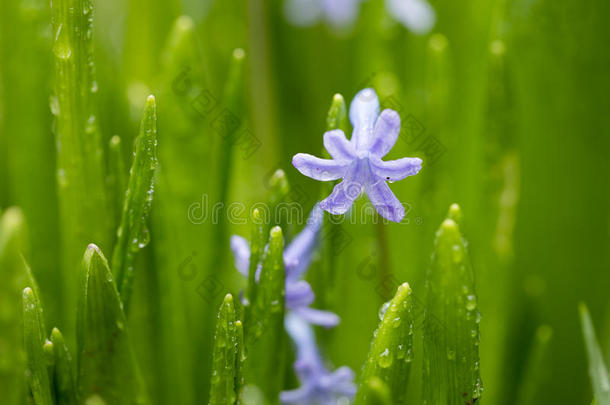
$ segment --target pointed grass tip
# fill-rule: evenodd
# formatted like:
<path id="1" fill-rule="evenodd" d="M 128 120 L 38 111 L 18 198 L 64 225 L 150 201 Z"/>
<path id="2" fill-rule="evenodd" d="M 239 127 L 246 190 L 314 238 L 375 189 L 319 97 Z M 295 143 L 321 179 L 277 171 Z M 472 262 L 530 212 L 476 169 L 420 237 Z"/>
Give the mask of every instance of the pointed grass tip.
<path id="1" fill-rule="evenodd" d="M 462 223 L 463 215 L 462 211 L 460 207 L 457 203 L 453 203 L 449 208 L 447 216 L 447 218 L 451 219 L 457 223 L 457 224 L 461 224 Z"/>
<path id="2" fill-rule="evenodd" d="M 148 96 L 146 102 L 146 107 L 155 107 L 156 105 L 156 100 L 155 96 L 151 94 L 151 95 Z"/>
<path id="3" fill-rule="evenodd" d="M 270 237 L 271 239 L 282 238 L 282 230 L 280 226 L 274 226 L 270 231 Z"/>

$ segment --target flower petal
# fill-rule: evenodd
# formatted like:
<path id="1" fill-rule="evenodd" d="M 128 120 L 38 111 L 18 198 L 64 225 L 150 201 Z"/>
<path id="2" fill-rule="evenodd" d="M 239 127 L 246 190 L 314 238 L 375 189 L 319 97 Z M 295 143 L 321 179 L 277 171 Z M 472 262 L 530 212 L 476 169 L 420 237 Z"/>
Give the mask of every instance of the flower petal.
<path id="1" fill-rule="evenodd" d="M 353 127 L 353 133 L 351 141 L 356 149 L 362 149 L 362 145 L 365 145 L 372 136 L 372 132 L 380 110 L 379 102 L 376 92 L 371 88 L 367 88 L 357 93 L 350 106 L 349 116 Z"/>
<path id="2" fill-rule="evenodd" d="M 324 134 L 324 146 L 333 159 L 341 161 L 351 161 L 357 156 L 353 144 L 348 141 L 343 131 L 338 129 L 336 130 L 329 131 Z"/>
<path id="3" fill-rule="evenodd" d="M 358 13 L 359 1 L 357 0 L 320 0 L 320 6 L 325 16 L 334 26 L 341 27 L 347 26 L 354 22 Z"/>
<path id="4" fill-rule="evenodd" d="M 435 12 L 431 5 L 424 0 L 387 0 L 388 11 L 407 28 L 417 34 L 425 34 L 429 32 L 435 24 L 436 18 Z"/>
<path id="5" fill-rule="evenodd" d="M 343 177 L 348 166 L 348 163 L 338 162 L 328 159 L 322 159 L 308 154 L 298 153 L 292 158 L 292 165 L 304 175 L 316 180 L 325 181 L 336 180 Z"/>
<path id="6" fill-rule="evenodd" d="M 332 389 L 336 394 L 345 396 L 352 398 L 356 393 L 356 386 L 354 382 L 355 376 L 354 372 L 348 366 L 341 366 L 333 372 L 327 375 L 322 379 L 321 384 L 323 386 Z"/>
<path id="7" fill-rule="evenodd" d="M 250 254 L 250 247 L 248 241 L 244 238 L 240 236 L 232 235 L 230 241 L 231 249 L 233 253 L 235 265 L 237 269 L 243 276 L 248 277 L 249 264 Z"/>
<path id="8" fill-rule="evenodd" d="M 399 114 L 395 110 L 385 109 L 380 115 L 375 124 L 373 135 L 370 140 L 370 144 L 366 146 L 372 155 L 380 158 L 386 155 L 391 150 L 399 136 L 401 126 L 401 122 Z"/>
<path id="9" fill-rule="evenodd" d="M 310 403 L 311 391 L 308 387 L 303 386 L 299 388 L 280 392 L 280 400 L 282 404 L 289 405 L 300 405 Z"/>
<path id="10" fill-rule="evenodd" d="M 370 159 L 371 168 L 374 175 L 386 181 L 396 181 L 404 179 L 405 177 L 412 176 L 418 173 L 421 169 L 422 160 L 418 158 L 403 158 L 386 162 L 379 159 Z"/>
<path id="11" fill-rule="evenodd" d="M 305 307 L 309 305 L 313 302 L 315 297 L 312 289 L 309 283 L 303 280 L 295 282 L 290 282 L 286 283 L 286 287 L 285 296 L 286 306 L 290 309 L 294 309 L 298 307 Z"/>
<path id="12" fill-rule="evenodd" d="M 335 186 L 330 196 L 320 202 L 319 204 L 321 208 L 335 215 L 343 214 L 349 210 L 355 199 L 361 194 L 363 183 L 352 181 L 346 179 Z"/>
<path id="13" fill-rule="evenodd" d="M 395 222 L 399 222 L 404 218 L 405 212 L 404 208 L 395 196 L 384 180 L 378 180 L 377 182 L 366 185 L 366 192 L 370 200 L 380 215 L 389 220 Z"/>
<path id="14" fill-rule="evenodd" d="M 287 280 L 297 280 L 307 268 L 310 264 L 317 241 L 317 237 L 323 221 L 323 212 L 317 203 L 310 214 L 305 227 L 291 242 L 284 251 L 284 261 L 286 269 L 286 276 Z"/>
<path id="15" fill-rule="evenodd" d="M 332 312 L 328 311 L 320 310 L 307 307 L 301 307 L 294 309 L 295 313 L 304 320 L 311 324 L 318 325 L 327 328 L 331 328 L 339 324 L 340 320 L 339 316 Z"/>

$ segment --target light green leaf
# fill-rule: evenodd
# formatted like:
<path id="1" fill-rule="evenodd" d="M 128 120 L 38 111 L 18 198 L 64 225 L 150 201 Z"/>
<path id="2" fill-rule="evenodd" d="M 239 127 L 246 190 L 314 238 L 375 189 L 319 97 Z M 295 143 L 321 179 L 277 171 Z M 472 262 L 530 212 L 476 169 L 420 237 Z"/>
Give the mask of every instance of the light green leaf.
<path id="1" fill-rule="evenodd" d="M 580 304 L 579 309 L 583 335 L 587 352 L 589 365 L 589 373 L 592 383 L 595 400 L 598 405 L 610 405 L 610 382 L 606 365 L 605 366 L 603 354 L 599 345 L 587 306 L 584 304 Z"/>
<path id="2" fill-rule="evenodd" d="M 243 348 L 239 348 L 241 343 L 243 346 L 243 335 L 240 343 L 240 335 L 241 327 L 238 329 L 233 297 L 228 293 L 224 299 L 219 311 L 214 344 L 210 399 L 210 405 L 219 405 L 234 404 L 236 400 L 239 387 L 238 380 L 240 373 L 241 361 L 240 357 L 243 352 Z"/>
<path id="3" fill-rule="evenodd" d="M 53 405 L 51 390 L 50 381 L 47 369 L 48 364 L 48 360 L 43 347 L 46 335 L 43 317 L 43 312 L 39 298 L 32 288 L 26 287 L 23 291 L 23 311 L 24 333 L 24 342 L 27 359 L 27 370 L 26 375 L 32 396 L 36 405 Z"/>
<path id="4" fill-rule="evenodd" d="M 343 130 L 347 137 L 348 131 L 348 121 L 347 110 L 345 102 L 343 96 L 340 94 L 335 94 L 332 101 L 327 117 L 326 124 L 327 122 L 327 131 L 338 129 Z"/>
<path id="5" fill-rule="evenodd" d="M 365 405 L 391 405 L 394 403 L 388 386 L 378 377 L 373 376 L 365 381 L 360 387 L 358 397 L 357 401 Z"/>
<path id="6" fill-rule="evenodd" d="M 54 369 L 54 385 L 57 405 L 79 405 L 77 389 L 75 381 L 75 372 L 74 367 L 69 350 L 65 343 L 63 336 L 58 328 L 53 328 L 50 338 L 53 347 Z"/>
<path id="7" fill-rule="evenodd" d="M 111 221 L 107 220 L 107 204 L 105 192 L 104 159 L 100 132 L 98 126 L 96 95 L 98 86 L 94 76 L 93 44 L 92 40 L 93 6 L 92 0 L 53 0 L 52 4 L 52 29 L 55 72 L 54 94 L 51 99 L 51 110 L 55 117 L 55 131 L 57 150 L 57 181 L 60 212 L 60 223 L 62 231 L 63 287 L 65 302 L 65 313 L 70 314 L 67 324 L 73 326 L 72 316 L 77 294 L 77 278 L 74 271 L 79 261 L 79 252 L 91 241 L 106 247 L 111 239 Z"/>
<path id="8" fill-rule="evenodd" d="M 461 218 L 459 206 L 453 205 L 450 211 L 450 218 L 445 219 L 436 234 L 435 250 L 427 277 L 428 294 L 425 311 L 424 330 L 424 374 L 423 399 L 430 405 L 446 404 L 451 405 L 463 404 L 465 400 L 472 402 L 480 398 L 482 391 L 482 385 L 480 377 L 478 348 L 479 342 L 479 325 L 480 315 L 477 308 L 477 298 L 474 291 L 473 272 L 466 247 L 467 245 L 460 232 L 458 223 L 452 218 Z"/>
<path id="9" fill-rule="evenodd" d="M 262 260 L 262 256 L 265 244 L 264 221 L 259 210 L 255 208 L 252 214 L 252 218 L 250 244 L 250 256 L 248 274 L 248 282 L 246 292 L 246 296 L 249 303 L 245 308 L 245 320 L 246 334 L 249 330 L 252 308 L 252 304 L 256 302 L 258 285 L 256 281 L 256 275 L 257 269 Z"/>
<path id="10" fill-rule="evenodd" d="M 283 235 L 280 227 L 273 227 L 270 232 L 269 246 L 264 258 L 257 293 L 256 300 L 252 305 L 252 316 L 247 329 L 247 340 L 246 379 L 248 383 L 258 386 L 263 392 L 267 402 L 273 404 L 278 402 L 279 393 L 283 386 L 283 374 L 277 370 L 283 370 L 284 360 L 284 350 L 286 342 L 284 328 L 284 288 L 285 280 L 283 256 Z"/>
<path id="11" fill-rule="evenodd" d="M 26 388 L 24 377 L 26 364 L 24 360 L 22 316 L 22 294 L 25 287 L 31 287 L 37 295 L 38 288 L 29 268 L 21 255 L 27 248 L 27 233 L 23 213 L 20 208 L 12 207 L 6 210 L 0 220 L 0 281 L 0 307 L 2 311 L 0 318 L 0 355 L 2 359 L 0 363 L 0 385 L 3 389 L 2 398 L 7 405 L 12 405 L 20 403 Z"/>
<path id="12" fill-rule="evenodd" d="M 77 317 L 77 343 L 79 396 L 85 400 L 96 394 L 108 404 L 137 404 L 146 403 L 142 385 L 126 330 L 125 317 L 120 299 L 107 262 L 99 248 L 92 244 L 87 248 L 83 259 L 80 298 Z"/>
<path id="13" fill-rule="evenodd" d="M 367 397 L 367 389 L 363 388 L 373 377 L 379 377 L 390 391 L 391 397 L 398 403 L 404 403 L 406 394 L 412 360 L 413 330 L 413 317 L 412 312 L 413 304 L 410 287 L 407 283 L 400 285 L 394 298 L 389 302 L 382 321 L 374 334 L 369 353 L 359 378 L 360 386 L 355 400 L 356 404 L 370 403 Z"/>
<path id="14" fill-rule="evenodd" d="M 140 128 L 140 132 L 135 142 L 135 149 L 134 158 L 130 172 L 129 182 L 125 196 L 121 224 L 117 233 L 117 242 L 113 251 L 112 268 L 116 278 L 116 282 L 123 304 L 127 310 L 132 288 L 134 273 L 134 265 L 135 253 L 147 245 L 150 237 L 146 223 L 150 210 L 153 194 L 153 178 L 157 163 L 157 146 L 156 105 L 155 98 L 151 95 L 147 99 Z"/>

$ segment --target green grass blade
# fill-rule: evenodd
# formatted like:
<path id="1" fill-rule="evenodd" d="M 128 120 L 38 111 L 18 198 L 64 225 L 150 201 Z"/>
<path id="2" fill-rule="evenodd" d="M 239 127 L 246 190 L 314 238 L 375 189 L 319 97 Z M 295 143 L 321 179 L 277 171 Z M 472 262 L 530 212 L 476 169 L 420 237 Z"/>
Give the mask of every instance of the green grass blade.
<path id="1" fill-rule="evenodd" d="M 107 183 L 110 191 L 112 212 L 114 216 L 114 221 L 113 226 L 119 227 L 122 215 L 124 199 L 127 186 L 127 173 L 124 162 L 122 140 L 117 134 L 109 140 L 108 172 Z"/>
<path id="2" fill-rule="evenodd" d="M 473 272 L 469 259 L 465 241 L 460 232 L 459 226 L 453 218 L 460 218 L 459 206 L 453 205 L 449 216 L 441 225 L 436 235 L 435 250 L 427 279 L 428 293 L 424 325 L 424 362 L 423 373 L 424 377 L 423 398 L 428 405 L 447 404 L 464 404 L 466 400 L 471 403 L 480 398 L 482 391 L 482 385 L 480 377 L 478 348 L 479 342 L 479 323 L 480 315 L 477 309 L 476 296 L 474 290 Z"/>
<path id="3" fill-rule="evenodd" d="M 245 385 L 245 377 L 244 373 L 245 369 L 245 361 L 247 357 L 246 353 L 246 349 L 244 337 L 244 331 L 242 322 L 239 320 L 237 320 L 235 325 L 237 334 L 237 354 L 236 363 L 235 386 L 235 390 L 239 399 L 241 397 L 242 391 Z"/>
<path id="4" fill-rule="evenodd" d="M 53 346 L 54 368 L 54 384 L 56 400 L 57 405 L 79 405 L 76 383 L 75 380 L 75 371 L 69 350 L 61 333 L 58 328 L 53 328 L 51 333 L 50 340 Z"/>
<path id="5" fill-rule="evenodd" d="M 549 347 L 553 335 L 553 331 L 549 325 L 542 325 L 537 329 L 532 347 L 529 354 L 517 395 L 515 403 L 521 405 L 536 405 L 544 402 L 544 398 L 540 398 L 541 388 L 545 386 L 545 381 L 549 376 L 549 369 L 548 365 L 552 354 Z"/>
<path id="6" fill-rule="evenodd" d="M 0 220 L 0 281 L 0 305 L 3 314 L 0 318 L 0 351 L 2 359 L 0 363 L 0 384 L 2 388 L 2 399 L 7 405 L 20 404 L 26 388 L 24 378 L 26 365 L 24 361 L 22 317 L 22 294 L 25 287 L 30 286 L 37 294 L 38 289 L 27 265 L 22 257 L 22 252 L 27 251 L 27 234 L 22 209 L 11 207 L 5 211 Z"/>
<path id="7" fill-rule="evenodd" d="M 237 382 L 241 361 L 239 357 L 243 349 L 238 346 L 243 343 L 243 338 L 240 342 L 235 309 L 232 294 L 227 294 L 224 299 L 219 311 L 214 344 L 212 373 L 210 395 L 210 399 L 209 403 L 212 405 L 219 405 L 234 404 L 237 397 Z"/>
<path id="8" fill-rule="evenodd" d="M 27 359 L 27 371 L 26 373 L 31 394 L 36 405 L 53 405 L 51 390 L 50 381 L 47 369 L 48 361 L 43 347 L 46 335 L 43 317 L 43 311 L 38 296 L 32 288 L 26 287 L 23 291 L 23 311 L 24 333 L 24 342 Z"/>
<path id="9" fill-rule="evenodd" d="M 367 391 L 364 387 L 373 377 L 379 377 L 390 390 L 391 396 L 397 403 L 403 403 L 405 399 L 412 361 L 413 331 L 413 318 L 412 311 L 413 305 L 411 289 L 407 282 L 398 287 L 396 294 L 389 304 L 374 336 L 368 356 L 360 375 L 360 386 L 355 400 L 356 404 L 368 404 Z"/>
<path id="10" fill-rule="evenodd" d="M 108 404 L 133 404 L 146 402 L 143 392 L 140 378 L 126 331 L 125 320 L 121 302 L 107 262 L 98 247 L 92 244 L 86 249 L 83 261 L 80 297 L 77 320 L 77 342 L 79 395 L 84 401 L 96 394 Z"/>
<path id="11" fill-rule="evenodd" d="M 60 223 L 62 232 L 63 282 L 66 314 L 73 314 L 78 281 L 77 271 L 80 253 L 91 240 L 104 248 L 109 248 L 111 232 L 110 223 L 106 214 L 107 208 L 105 193 L 104 160 L 97 120 L 95 96 L 97 86 L 94 75 L 92 32 L 92 21 L 93 6 L 91 0 L 53 0 L 52 7 L 53 51 L 55 66 L 55 87 L 50 109 L 55 116 L 55 132 L 57 148 L 57 177 L 60 212 Z M 66 324 L 73 326 L 71 317 Z"/>
<path id="12" fill-rule="evenodd" d="M 345 102 L 343 96 L 340 94 L 335 94 L 331 103 L 326 122 L 327 126 L 327 131 L 338 129 L 343 130 L 347 137 L 349 135 L 349 130 L 347 110 Z"/>
<path id="13" fill-rule="evenodd" d="M 589 372 L 597 405 L 610 405 L 610 381 L 602 352 L 598 342 L 588 309 L 585 304 L 580 304 L 579 309 L 582 327 L 582 331 L 588 356 L 589 368 Z"/>
<path id="14" fill-rule="evenodd" d="M 248 275 L 248 282 L 246 292 L 246 296 L 249 303 L 245 308 L 246 332 L 247 333 L 250 323 L 252 308 L 257 298 L 257 291 L 258 285 L 256 281 L 256 272 L 258 267 L 261 262 L 265 243 L 264 223 L 259 210 L 255 208 L 252 214 L 252 218 L 250 244 L 250 255 Z"/>
<path id="15" fill-rule="evenodd" d="M 218 201 L 224 203 L 223 208 L 228 204 L 228 195 L 232 177 L 232 166 L 234 150 L 233 146 L 239 141 L 242 131 L 241 125 L 236 126 L 228 124 L 219 126 L 218 131 L 222 141 L 219 146 L 218 177 Z M 231 117 L 243 117 L 245 109 L 244 84 L 244 69 L 245 53 L 243 49 L 239 48 L 233 51 L 228 78 L 225 86 L 223 98 L 224 107 Z M 212 263 L 212 268 L 218 268 L 224 266 L 224 259 L 227 255 L 228 246 L 227 231 L 228 220 L 224 208 L 219 216 L 220 220 L 214 228 L 215 236 L 214 240 L 216 245 L 213 250 Z"/>
<path id="16" fill-rule="evenodd" d="M 146 223 L 150 210 L 153 194 L 153 178 L 157 163 L 157 141 L 156 108 L 155 98 L 151 95 L 147 99 L 144 111 L 139 134 L 135 142 L 135 150 L 133 163 L 130 172 L 130 176 L 124 202 L 121 222 L 117 235 L 117 242 L 113 252 L 112 267 L 120 295 L 126 312 L 128 307 L 133 283 L 135 253 L 147 245 L 150 237 Z"/>
<path id="17" fill-rule="evenodd" d="M 259 387 L 264 394 L 267 402 L 273 404 L 278 402 L 280 391 L 283 385 L 283 373 L 278 371 L 283 370 L 285 340 L 284 323 L 284 289 L 285 279 L 283 257 L 283 235 L 280 227 L 273 227 L 270 232 L 269 246 L 264 258 L 261 272 L 256 301 L 252 305 L 252 316 L 247 332 L 248 357 L 246 361 L 246 379 L 248 384 L 253 384 Z"/>

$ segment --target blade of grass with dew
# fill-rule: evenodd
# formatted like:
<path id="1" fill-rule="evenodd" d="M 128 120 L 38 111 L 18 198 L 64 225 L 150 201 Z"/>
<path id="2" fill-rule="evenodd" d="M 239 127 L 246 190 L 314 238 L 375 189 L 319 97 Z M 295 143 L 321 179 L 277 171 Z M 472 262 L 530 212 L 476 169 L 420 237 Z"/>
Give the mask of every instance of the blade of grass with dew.
<path id="1" fill-rule="evenodd" d="M 154 190 L 153 181 L 154 172 L 157 166 L 157 140 L 156 107 L 155 97 L 151 95 L 147 100 L 145 106 L 139 134 L 135 142 L 135 152 L 124 202 L 121 223 L 117 233 L 117 242 L 113 252 L 112 261 L 112 269 L 125 311 L 129 309 L 129 302 L 133 283 L 135 254 L 149 243 L 150 235 L 146 223 L 150 210 Z"/>
<path id="2" fill-rule="evenodd" d="M 355 399 L 355 404 L 366 404 L 368 400 L 366 396 L 367 390 L 363 387 L 374 377 L 380 378 L 389 389 L 393 400 L 397 403 L 404 403 L 409 379 L 412 359 L 413 333 L 413 316 L 412 311 L 413 307 L 412 292 L 408 282 L 400 285 L 393 299 L 389 302 L 378 328 L 374 334 L 369 353 L 359 377 L 359 389 Z"/>
<path id="3" fill-rule="evenodd" d="M 373 376 L 366 380 L 359 388 L 358 392 L 359 392 L 358 396 L 363 399 L 358 400 L 364 405 L 390 405 L 394 403 L 389 388 L 379 377 Z"/>
<path id="4" fill-rule="evenodd" d="M 13 204 L 21 207 L 28 222 L 30 245 L 35 255 L 27 257 L 48 297 L 59 295 L 61 289 L 55 273 L 59 261 L 58 252 L 57 204 L 56 200 L 54 142 L 49 133 L 51 125 L 51 114 L 49 110 L 50 85 L 48 76 L 52 68 L 49 1 L 44 0 L 27 1 L 4 1 L 0 6 L 0 58 L 3 62 L 0 71 L 0 137 L 5 137 L 5 143 L 0 146 L 2 150 L 0 158 L 7 167 L 7 173 L 2 177 L 8 182 L 6 190 L 0 189 L 0 200 L 10 196 L 6 204 Z M 46 299 L 47 314 L 53 318 L 58 316 L 56 300 Z"/>
<path id="5" fill-rule="evenodd" d="M 92 52 L 92 42 L 93 4 L 91 0 L 54 0 L 52 4 L 53 51 L 55 65 L 55 87 L 50 109 L 55 116 L 55 132 L 57 148 L 57 176 L 62 244 L 63 296 L 65 300 L 63 313 L 67 316 L 67 325 L 73 326 L 73 309 L 76 301 L 78 280 L 77 273 L 79 254 L 90 240 L 107 249 L 111 236 L 110 221 L 107 221 L 107 204 L 105 193 L 104 160 L 97 120 L 95 96 L 97 86 L 94 76 L 94 64 Z"/>
<path id="6" fill-rule="evenodd" d="M 552 339 L 553 331 L 551 327 L 547 325 L 543 325 L 538 328 L 534 337 L 534 341 L 529 353 L 523 374 L 516 397 L 513 403 L 521 405 L 536 405 L 544 402 L 544 398 L 540 398 L 540 389 L 546 385 L 543 384 L 544 380 L 549 378 L 549 372 L 550 356 L 552 356 L 552 352 L 549 347 Z"/>
<path id="7" fill-rule="evenodd" d="M 582 327 L 582 331 L 587 353 L 589 366 L 589 372 L 597 405 L 610 405 L 610 381 L 606 365 L 604 362 L 604 357 L 598 342 L 590 315 L 586 304 L 580 304 L 579 309 Z"/>
<path id="8" fill-rule="evenodd" d="M 22 297 L 23 289 L 28 286 L 37 292 L 38 288 L 29 268 L 23 258 L 22 253 L 27 253 L 27 245 L 28 237 L 22 210 L 16 207 L 10 207 L 5 211 L 0 219 L 0 280 L 0 305 L 4 314 L 0 319 L 0 350 L 2 357 L 0 364 L 0 384 L 3 388 L 2 399 L 8 405 L 20 404 L 26 387 L 24 382 L 25 368 L 23 344 L 22 309 Z"/>
<path id="9" fill-rule="evenodd" d="M 31 394 L 36 405 L 52 405 L 53 401 L 50 387 L 50 381 L 47 368 L 48 364 L 48 360 L 43 347 L 46 335 L 43 317 L 43 311 L 38 296 L 32 288 L 26 287 L 23 291 L 23 313 L 24 343 L 27 360 L 27 369 L 26 374 Z"/>
<path id="10" fill-rule="evenodd" d="M 175 21 L 162 55 L 162 72 L 160 78 L 159 100 L 163 100 L 163 106 L 158 113 L 158 129 L 161 136 L 161 146 L 158 151 L 159 167 L 155 181 L 155 197 L 151 214 L 153 230 L 156 238 L 154 247 L 155 271 L 160 297 L 149 297 L 151 307 L 158 307 L 160 358 L 164 367 L 157 370 L 158 380 L 167 382 L 160 389 L 161 403 L 192 403 L 205 400 L 209 394 L 209 378 L 211 359 L 211 344 L 217 297 L 210 293 L 202 281 L 214 280 L 218 269 L 208 269 L 212 231 L 209 210 L 210 197 L 207 190 L 212 190 L 213 177 L 208 169 L 213 166 L 210 144 L 213 140 L 208 135 L 209 116 L 204 114 L 214 101 L 210 98 L 210 105 L 205 104 L 207 93 L 202 71 L 204 61 L 201 56 L 194 23 L 189 17 L 181 16 Z M 181 264 L 189 257 L 193 277 L 181 276 Z M 174 308 L 181 308 L 185 316 L 175 317 Z"/>
<path id="11" fill-rule="evenodd" d="M 80 405 L 75 378 L 75 371 L 71 356 L 62 334 L 56 327 L 51 332 L 50 338 L 53 348 L 54 367 L 53 378 L 53 384 L 55 392 L 55 400 L 57 405 Z"/>
<path id="12" fill-rule="evenodd" d="M 248 304 L 245 307 L 245 333 L 248 333 L 251 322 L 251 314 L 253 306 L 257 299 L 257 291 L 258 285 L 256 279 L 256 273 L 260 263 L 261 263 L 265 245 L 265 237 L 264 226 L 265 222 L 262 218 L 259 210 L 255 208 L 252 214 L 252 218 L 250 242 L 250 252 L 247 287 L 246 294 Z"/>
<path id="13" fill-rule="evenodd" d="M 219 157 L 217 173 L 218 185 L 218 199 L 220 203 L 219 222 L 214 228 L 215 235 L 214 239 L 215 245 L 212 256 L 211 268 L 223 268 L 225 258 L 229 256 L 228 251 L 229 242 L 227 236 L 228 219 L 225 213 L 224 207 L 229 205 L 227 200 L 232 177 L 232 164 L 234 152 L 234 145 L 240 141 L 239 137 L 243 136 L 241 125 L 241 119 L 244 115 L 245 110 L 244 81 L 244 67 L 245 53 L 243 49 L 238 48 L 233 52 L 229 69 L 229 73 L 225 86 L 223 97 L 223 105 L 230 116 L 237 119 L 236 123 L 228 122 L 224 125 L 219 126 L 218 131 L 222 140 L 219 144 Z"/>
<path id="14" fill-rule="evenodd" d="M 444 404 L 453 405 L 471 403 L 479 399 L 482 393 L 482 385 L 480 377 L 478 348 L 479 342 L 479 325 L 480 315 L 477 309 L 477 300 L 474 289 L 474 277 L 465 243 L 456 220 L 461 220 L 461 212 L 455 203 L 451 208 L 447 219 L 444 220 L 436 234 L 435 248 L 427 278 L 427 298 L 425 311 L 423 339 L 424 355 L 423 376 L 424 374 L 423 399 L 425 404 L 432 405 Z"/>
<path id="15" fill-rule="evenodd" d="M 233 298 L 231 294 L 227 294 L 224 299 L 219 311 L 214 342 L 211 384 L 209 405 L 216 405 L 235 404 L 239 390 L 238 381 L 241 364 L 240 356 L 243 349 L 238 346 L 244 342 L 240 341 L 235 308 L 233 302 Z"/>
<path id="16" fill-rule="evenodd" d="M 247 327 L 247 337 L 246 382 L 257 386 L 264 394 L 266 403 L 273 404 L 278 403 L 280 391 L 283 387 L 283 373 L 278 371 L 284 370 L 284 350 L 286 342 L 284 328 L 284 310 L 285 280 L 283 256 L 283 236 L 281 228 L 276 226 L 269 233 L 269 246 L 264 258 L 257 292 L 256 301 L 252 303 L 252 316 Z"/>
<path id="17" fill-rule="evenodd" d="M 107 262 L 101 251 L 96 245 L 90 244 L 85 251 L 82 264 L 81 285 L 77 317 L 78 388 L 81 399 L 85 401 L 96 394 L 107 403 L 116 404 L 140 404 L 147 403 L 139 373 L 126 330 L 125 319 L 119 295 Z"/>
<path id="18" fill-rule="evenodd" d="M 110 198 L 110 204 L 114 219 L 113 228 L 118 228 L 121 222 L 123 207 L 127 185 L 127 171 L 125 167 L 123 152 L 122 139 L 118 135 L 114 135 L 109 142 L 108 153 L 108 171 L 107 182 Z M 116 244 L 116 234 L 113 243 Z"/>

